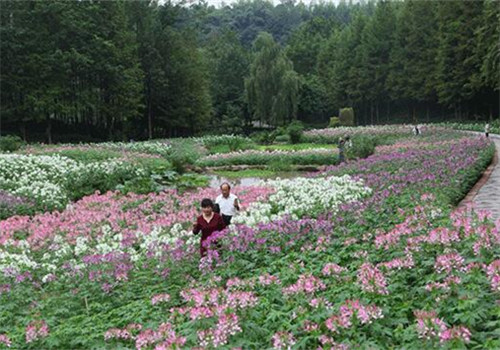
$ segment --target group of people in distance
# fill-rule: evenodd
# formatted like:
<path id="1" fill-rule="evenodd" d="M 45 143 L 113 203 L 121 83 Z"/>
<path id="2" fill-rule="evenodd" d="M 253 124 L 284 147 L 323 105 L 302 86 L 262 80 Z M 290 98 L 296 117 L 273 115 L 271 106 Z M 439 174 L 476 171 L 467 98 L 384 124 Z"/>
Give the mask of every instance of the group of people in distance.
<path id="1" fill-rule="evenodd" d="M 229 225 L 230 225 L 232 217 L 241 209 L 239 200 L 237 196 L 231 193 L 231 187 L 228 183 L 224 183 L 220 186 L 221 194 L 216 198 L 215 203 L 209 198 L 202 199 L 201 206 L 202 214 L 197 218 L 196 222 L 193 226 L 193 233 L 197 234 L 201 232 L 200 247 L 200 254 L 202 257 L 206 255 L 207 250 L 204 243 L 213 233 L 221 231 Z"/>

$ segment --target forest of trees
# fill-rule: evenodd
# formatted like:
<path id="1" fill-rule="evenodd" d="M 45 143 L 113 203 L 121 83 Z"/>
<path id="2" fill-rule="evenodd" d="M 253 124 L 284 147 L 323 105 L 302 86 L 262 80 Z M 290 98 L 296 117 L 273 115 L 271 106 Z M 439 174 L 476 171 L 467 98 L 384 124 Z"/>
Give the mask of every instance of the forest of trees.
<path id="1" fill-rule="evenodd" d="M 217 9 L 203 2 L 190 5 L 149 0 L 131 1 L 38 1 L 0 1 L 1 117 L 0 133 L 17 134 L 30 141 L 128 140 L 192 135 L 204 132 L 238 132 L 253 122 L 274 126 L 285 125 L 296 118 L 310 125 L 323 126 L 344 107 L 354 107 L 357 124 L 481 118 L 499 118 L 499 74 L 500 7 L 495 0 L 458 1 L 376 1 L 351 3 L 306 5 L 289 0 L 283 0 L 277 5 L 261 0 L 243 0 Z"/>

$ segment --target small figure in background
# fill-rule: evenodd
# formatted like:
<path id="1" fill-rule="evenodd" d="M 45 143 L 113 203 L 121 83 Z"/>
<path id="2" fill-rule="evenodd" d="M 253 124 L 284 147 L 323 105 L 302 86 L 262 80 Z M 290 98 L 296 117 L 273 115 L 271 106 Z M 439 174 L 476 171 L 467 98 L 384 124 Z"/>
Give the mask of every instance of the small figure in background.
<path id="1" fill-rule="evenodd" d="M 490 129 L 490 124 L 488 123 L 487 122 L 484 129 L 485 135 L 488 139 L 489 135 Z"/>
<path id="2" fill-rule="evenodd" d="M 413 133 L 415 136 L 419 136 L 420 135 L 420 131 L 418 126 L 416 123 L 413 128 Z"/>
<path id="3" fill-rule="evenodd" d="M 345 161 L 344 148 L 345 150 L 345 142 L 344 138 L 341 137 L 338 142 L 339 158 L 339 164 Z"/>

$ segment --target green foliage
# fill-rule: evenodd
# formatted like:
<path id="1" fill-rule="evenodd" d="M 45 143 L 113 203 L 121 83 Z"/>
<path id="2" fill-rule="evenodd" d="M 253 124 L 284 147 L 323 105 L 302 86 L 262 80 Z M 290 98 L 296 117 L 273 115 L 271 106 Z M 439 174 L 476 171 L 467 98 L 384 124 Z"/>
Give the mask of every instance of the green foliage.
<path id="1" fill-rule="evenodd" d="M 252 134 L 251 137 L 256 143 L 263 145 L 268 145 L 272 144 L 275 140 L 276 138 L 276 134 L 275 132 L 267 131 L 263 131 Z"/>
<path id="2" fill-rule="evenodd" d="M 288 135 L 292 144 L 298 144 L 301 140 L 304 129 L 302 122 L 298 121 L 294 121 L 288 125 L 287 130 Z"/>
<path id="3" fill-rule="evenodd" d="M 20 137 L 11 135 L 6 135 L 8 136 L 0 136 L 0 151 L 5 152 L 13 152 L 19 150 L 22 146 L 24 142 L 23 141 Z"/>
<path id="4" fill-rule="evenodd" d="M 216 175 L 227 178 L 231 179 L 246 178 L 262 178 L 275 176 L 277 172 L 267 169 L 243 169 L 245 170 L 231 171 L 225 171 L 219 170 L 214 172 Z"/>
<path id="5" fill-rule="evenodd" d="M 375 150 L 376 142 L 376 138 L 371 136 L 361 135 L 357 135 L 352 137 L 350 142 L 351 146 L 346 147 L 346 157 L 351 159 L 360 158 L 365 158 L 373 154 Z"/>
<path id="6" fill-rule="evenodd" d="M 331 117 L 329 123 L 328 127 L 331 128 L 333 128 L 341 126 L 341 122 L 339 118 L 335 116 L 333 117 Z"/>
<path id="7" fill-rule="evenodd" d="M 336 145 L 332 144 L 309 143 L 300 143 L 298 144 L 266 145 L 262 145 L 257 148 L 260 150 L 287 150 L 289 151 L 294 150 L 292 151 L 311 149 L 326 149 L 324 148 L 332 149 L 336 148 Z"/>
<path id="8" fill-rule="evenodd" d="M 340 123 L 342 126 L 353 126 L 355 125 L 354 118 L 354 112 L 353 108 L 349 107 L 351 108 L 342 108 L 340 111 L 339 117 Z"/>

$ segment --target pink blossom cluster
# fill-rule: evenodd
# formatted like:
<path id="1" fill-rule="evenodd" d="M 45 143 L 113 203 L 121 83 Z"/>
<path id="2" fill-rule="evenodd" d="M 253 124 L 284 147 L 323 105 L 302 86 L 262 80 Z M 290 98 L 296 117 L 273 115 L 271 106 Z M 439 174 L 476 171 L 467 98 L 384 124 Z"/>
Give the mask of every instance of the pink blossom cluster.
<path id="1" fill-rule="evenodd" d="M 155 305 L 161 302 L 168 302 L 170 299 L 170 295 L 165 293 L 163 294 L 159 294 L 152 297 L 151 301 L 152 305 Z"/>
<path id="2" fill-rule="evenodd" d="M 451 244 L 456 242 L 460 242 L 460 236 L 458 231 L 454 230 L 445 227 L 442 227 L 431 230 L 429 233 L 426 242 L 435 244 L 438 243 L 446 246 L 450 246 Z"/>
<path id="3" fill-rule="evenodd" d="M 448 329 L 447 329 L 440 334 L 440 342 L 444 342 L 451 341 L 455 339 L 464 341 L 465 343 L 469 343 L 470 341 L 471 333 L 469 329 L 463 326 L 454 326 Z"/>
<path id="4" fill-rule="evenodd" d="M 11 345 L 11 341 L 7 335 L 5 334 L 0 334 L 0 344 L 4 344 L 6 347 L 10 347 Z"/>
<path id="5" fill-rule="evenodd" d="M 326 289 L 326 285 L 318 278 L 312 275 L 308 274 L 300 275 L 296 283 L 282 289 L 284 294 L 293 294 L 302 293 L 311 294 L 316 292 L 322 290 Z"/>
<path id="6" fill-rule="evenodd" d="M 281 284 L 281 283 L 280 279 L 276 276 L 271 275 L 267 273 L 260 276 L 259 277 L 259 283 L 264 286 L 267 286 L 271 284 L 277 284 L 277 285 Z"/>
<path id="7" fill-rule="evenodd" d="M 237 277 L 230 279 L 226 282 L 226 285 L 227 289 L 231 290 L 235 290 L 249 288 L 253 288 L 255 284 L 253 280 L 249 279 L 245 280 L 240 279 Z"/>
<path id="8" fill-rule="evenodd" d="M 338 275 L 346 271 L 346 269 L 334 263 L 326 263 L 322 270 L 322 274 L 325 276 Z"/>
<path id="9" fill-rule="evenodd" d="M 195 307 L 210 307 L 215 308 L 218 310 L 224 310 L 228 308 L 239 309 L 255 306 L 258 300 L 253 292 L 223 290 L 216 288 L 206 290 L 190 289 L 181 291 L 180 295 L 182 296 L 185 301 L 193 303 Z"/>
<path id="10" fill-rule="evenodd" d="M 37 320 L 29 323 L 25 329 L 25 333 L 26 343 L 30 343 L 37 340 L 41 338 L 47 337 L 49 334 L 49 328 L 47 324 L 44 320 Z"/>
<path id="11" fill-rule="evenodd" d="M 385 277 L 379 268 L 370 263 L 366 262 L 361 265 L 361 266 L 357 274 L 357 279 L 360 286 L 363 291 L 368 292 L 385 295 L 388 294 L 387 283 Z"/>
<path id="12" fill-rule="evenodd" d="M 282 350 L 290 350 L 296 344 L 296 340 L 293 335 L 292 333 L 284 331 L 283 331 L 275 333 L 272 337 L 272 341 L 273 349 Z"/>
<path id="13" fill-rule="evenodd" d="M 444 254 L 437 257 L 434 265 L 436 272 L 441 273 L 445 273 L 450 274 L 455 271 L 465 272 L 465 259 L 459 254 L 455 252 L 452 253 Z"/>
<path id="14" fill-rule="evenodd" d="M 396 270 L 400 270 L 404 268 L 413 268 L 415 265 L 414 259 L 412 254 L 407 254 L 405 258 L 396 258 L 390 261 L 377 264 L 377 266 L 384 267 L 389 270 L 396 269 Z"/>
<path id="15" fill-rule="evenodd" d="M 445 278 L 443 282 L 434 282 L 428 283 L 424 288 L 428 291 L 438 290 L 442 289 L 442 290 L 446 291 L 450 290 L 452 284 L 453 285 L 457 285 L 461 283 L 461 278 L 457 276 L 452 275 Z"/>
<path id="16" fill-rule="evenodd" d="M 106 331 L 104 337 L 106 341 L 110 340 L 111 339 L 123 339 L 125 340 L 130 339 L 134 339 L 135 337 L 132 332 L 135 331 L 139 331 L 142 329 L 142 325 L 133 323 L 131 324 L 130 324 L 126 327 L 122 329 L 118 328 L 112 328 Z"/>
<path id="17" fill-rule="evenodd" d="M 324 346 L 326 346 L 326 349 L 333 350 L 349 350 L 350 348 L 348 345 L 340 343 L 336 343 L 332 337 L 322 334 L 319 338 L 320 343 Z M 318 347 L 318 350 L 323 350 L 323 347 Z"/>
<path id="18" fill-rule="evenodd" d="M 237 333 L 243 331 L 239 325 L 239 321 L 237 315 L 233 313 L 229 314 L 220 316 L 217 323 L 214 328 L 211 328 L 207 330 L 198 331 L 199 345 L 203 347 L 207 347 L 211 346 L 216 347 L 221 346 L 227 344 L 229 337 Z"/>
<path id="19" fill-rule="evenodd" d="M 142 330 L 142 325 L 133 323 L 122 329 L 116 328 L 109 329 L 105 334 L 104 337 L 107 342 L 112 339 L 131 340 L 135 340 L 135 345 L 137 350 L 140 350 L 156 344 L 155 350 L 159 350 L 176 348 L 180 348 L 186 343 L 186 338 L 177 335 L 170 323 L 161 323 L 157 330 L 149 329 Z M 136 336 L 133 334 L 139 332 Z"/>
<path id="20" fill-rule="evenodd" d="M 487 276 L 490 281 L 492 290 L 499 292 L 500 292 L 500 259 L 498 259 L 489 264 L 486 268 L 486 272 Z"/>
<path id="21" fill-rule="evenodd" d="M 385 234 L 382 233 L 377 235 L 375 238 L 375 245 L 378 249 L 382 247 L 386 250 L 390 249 L 394 245 L 398 244 L 402 236 L 405 236 L 413 234 L 417 228 L 411 222 L 415 220 L 413 216 L 408 216 L 404 222 L 395 226 L 392 230 Z"/>
<path id="22" fill-rule="evenodd" d="M 359 300 L 347 300 L 345 304 L 341 305 L 338 314 L 332 316 L 325 321 L 326 327 L 333 332 L 338 332 L 338 328 L 347 328 L 351 327 L 352 323 L 352 317 L 355 315 L 361 324 L 368 324 L 372 322 L 372 320 L 377 319 L 383 318 L 383 314 L 381 309 L 374 305 L 365 305 L 361 304 Z"/>
<path id="23" fill-rule="evenodd" d="M 329 309 L 333 308 L 333 306 L 329 301 L 322 297 L 318 297 L 320 298 L 314 298 L 309 301 L 309 305 L 314 308 L 317 308 L 323 305 L 327 308 Z"/>
<path id="24" fill-rule="evenodd" d="M 434 311 L 415 310 L 414 314 L 417 319 L 417 330 L 419 334 L 419 337 L 427 339 L 439 338 L 440 342 L 450 341 L 456 339 L 461 340 L 467 343 L 470 341 L 471 332 L 465 326 L 455 326 L 448 328 L 444 321 L 440 318 L 437 317 L 437 313 Z"/>

